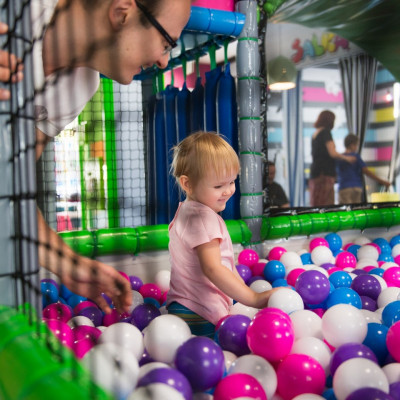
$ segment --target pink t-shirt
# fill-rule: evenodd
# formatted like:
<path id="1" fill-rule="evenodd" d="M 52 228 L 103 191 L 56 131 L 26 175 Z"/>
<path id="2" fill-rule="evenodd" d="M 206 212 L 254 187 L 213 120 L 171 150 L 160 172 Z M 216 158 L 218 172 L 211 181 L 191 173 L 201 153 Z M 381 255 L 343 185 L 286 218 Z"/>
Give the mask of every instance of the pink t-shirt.
<path id="1" fill-rule="evenodd" d="M 171 280 L 167 298 L 167 306 L 176 301 L 216 325 L 221 318 L 229 313 L 229 309 L 234 302 L 220 290 L 203 274 L 195 248 L 200 245 L 211 241 L 216 238 L 220 240 L 221 258 L 222 264 L 232 271 L 235 267 L 234 254 L 231 240 L 224 220 L 210 208 L 198 202 L 187 200 L 180 204 L 173 220 L 169 226 L 169 248 L 171 264 Z"/>

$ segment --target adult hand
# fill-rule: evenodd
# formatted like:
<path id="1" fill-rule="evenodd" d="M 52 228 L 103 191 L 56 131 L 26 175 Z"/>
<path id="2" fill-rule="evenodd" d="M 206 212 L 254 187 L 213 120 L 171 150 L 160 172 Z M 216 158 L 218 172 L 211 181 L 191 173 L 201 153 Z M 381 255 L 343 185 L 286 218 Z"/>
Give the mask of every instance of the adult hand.
<path id="1" fill-rule="evenodd" d="M 17 58 L 14 54 L 10 54 L 9 52 L 4 50 L 0 50 L 0 82 L 7 82 L 11 81 L 13 83 L 23 80 L 23 65 L 21 60 Z M 10 91 L 4 88 L 0 88 L 0 100 L 8 100 L 10 97 Z M 8 32 L 8 26 L 0 21 L 0 34 L 4 34 Z"/>

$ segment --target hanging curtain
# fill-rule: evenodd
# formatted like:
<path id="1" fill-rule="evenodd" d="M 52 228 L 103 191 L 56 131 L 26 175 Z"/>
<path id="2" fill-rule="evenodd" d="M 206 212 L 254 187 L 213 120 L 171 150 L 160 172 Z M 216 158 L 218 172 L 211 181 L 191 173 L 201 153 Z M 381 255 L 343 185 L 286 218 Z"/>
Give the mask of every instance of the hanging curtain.
<path id="1" fill-rule="evenodd" d="M 288 181 L 289 185 L 288 196 L 291 207 L 295 206 L 297 207 L 305 205 L 305 188 L 304 165 L 303 133 L 302 120 L 302 99 L 301 70 L 297 76 L 296 88 L 289 90 L 283 92 L 283 108 L 285 111 L 285 115 L 283 119 L 283 130 L 286 143 L 288 158 Z"/>
<path id="2" fill-rule="evenodd" d="M 377 60 L 369 55 L 363 54 L 347 58 L 339 61 L 346 115 L 349 132 L 358 136 L 360 140 L 359 147 L 360 152 L 364 143 L 365 134 L 368 124 L 373 95 L 375 87 L 375 82 L 377 67 Z"/>

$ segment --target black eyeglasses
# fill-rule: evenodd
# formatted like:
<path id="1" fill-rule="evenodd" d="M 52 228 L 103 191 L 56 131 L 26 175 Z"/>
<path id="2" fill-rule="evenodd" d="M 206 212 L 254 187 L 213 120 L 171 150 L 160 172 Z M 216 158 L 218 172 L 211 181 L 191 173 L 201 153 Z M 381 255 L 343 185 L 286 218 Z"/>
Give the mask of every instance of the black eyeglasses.
<path id="1" fill-rule="evenodd" d="M 173 48 L 177 47 L 177 44 L 167 32 L 160 24 L 151 14 L 144 5 L 139 2 L 135 0 L 135 2 L 137 6 L 148 20 L 159 32 L 168 43 L 170 45 L 165 47 L 163 54 L 166 54 L 170 52 Z"/>

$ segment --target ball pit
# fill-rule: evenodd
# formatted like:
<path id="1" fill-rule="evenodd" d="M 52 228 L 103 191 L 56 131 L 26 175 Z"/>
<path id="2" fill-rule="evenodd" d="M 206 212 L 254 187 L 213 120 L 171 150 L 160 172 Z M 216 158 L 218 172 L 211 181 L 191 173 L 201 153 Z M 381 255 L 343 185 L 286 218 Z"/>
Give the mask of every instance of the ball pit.
<path id="1" fill-rule="evenodd" d="M 161 271 L 153 282 L 144 282 L 137 276 L 123 275 L 131 282 L 133 303 L 129 314 L 121 314 L 114 310 L 105 316 L 95 303 L 70 291 L 63 285 L 48 279 L 41 281 L 43 322 L 63 345 L 69 348 L 84 365 L 92 371 L 93 380 L 120 399 L 135 400 L 162 398 L 168 400 L 282 399 L 305 400 L 321 399 L 344 400 L 378 399 L 389 400 L 400 398 L 400 248 L 400 234 L 389 240 L 382 238 L 371 240 L 362 236 L 354 237 L 351 242 L 345 244 L 339 234 L 331 233 L 308 240 L 308 247 L 297 252 L 278 245 L 261 255 L 247 248 L 238 255 L 237 271 L 246 284 L 258 292 L 282 286 L 270 299 L 269 307 L 260 310 L 235 302 L 229 315 L 221 319 L 216 327 L 214 339 L 192 335 L 188 326 L 180 318 L 166 313 L 165 301 L 169 286 L 169 271 Z"/>

